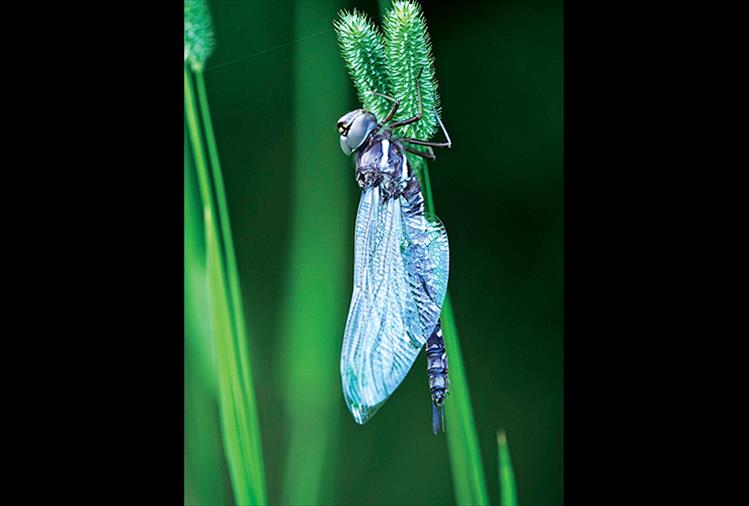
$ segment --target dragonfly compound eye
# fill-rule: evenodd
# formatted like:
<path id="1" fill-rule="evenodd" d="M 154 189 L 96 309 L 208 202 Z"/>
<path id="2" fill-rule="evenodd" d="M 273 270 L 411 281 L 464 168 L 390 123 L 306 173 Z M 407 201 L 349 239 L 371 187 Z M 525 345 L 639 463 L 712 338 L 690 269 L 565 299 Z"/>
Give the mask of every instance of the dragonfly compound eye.
<path id="1" fill-rule="evenodd" d="M 358 109 L 348 113 L 339 119 L 337 123 L 337 129 L 340 134 L 340 143 L 342 151 L 347 155 L 350 155 L 366 141 L 369 135 L 377 126 L 377 122 L 374 115 L 362 109 Z"/>

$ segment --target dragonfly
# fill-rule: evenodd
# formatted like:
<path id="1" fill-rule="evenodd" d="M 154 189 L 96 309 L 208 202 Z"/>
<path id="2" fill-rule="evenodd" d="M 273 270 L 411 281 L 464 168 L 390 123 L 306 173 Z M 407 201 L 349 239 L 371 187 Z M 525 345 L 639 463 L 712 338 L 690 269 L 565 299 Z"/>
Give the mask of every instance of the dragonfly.
<path id="1" fill-rule="evenodd" d="M 379 122 L 373 113 L 359 108 L 342 116 L 337 123 L 341 149 L 347 156 L 356 155 L 355 179 L 362 190 L 355 223 L 354 286 L 343 339 L 340 368 L 345 401 L 356 422 L 363 425 L 372 417 L 402 382 L 422 348 L 426 349 L 428 379 L 432 403 L 432 428 L 435 435 L 444 425 L 444 403 L 449 386 L 447 357 L 439 318 L 446 293 L 449 273 L 449 244 L 445 227 L 437 217 L 426 213 L 420 183 L 406 156 L 406 152 L 429 159 L 435 159 L 433 147 L 452 147 L 452 142 L 438 114 L 436 118 L 447 141 L 434 142 L 396 135 L 395 129 L 421 120 L 423 115 L 420 90 L 417 78 L 418 113 L 411 118 L 392 122 L 400 104 L 398 99 L 374 91 L 370 93 L 392 102 L 392 108 L 384 120 Z M 425 146 L 425 151 L 416 150 L 413 146 Z"/>

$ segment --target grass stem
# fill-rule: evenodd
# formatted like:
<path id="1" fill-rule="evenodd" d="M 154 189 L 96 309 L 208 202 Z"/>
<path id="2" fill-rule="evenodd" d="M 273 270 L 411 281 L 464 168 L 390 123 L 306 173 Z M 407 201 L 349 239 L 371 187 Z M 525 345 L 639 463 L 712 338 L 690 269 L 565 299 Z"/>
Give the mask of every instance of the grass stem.
<path id="1" fill-rule="evenodd" d="M 472 409 L 467 380 L 450 294 L 447 293 L 441 316 L 443 332 L 449 363 L 450 395 L 445 411 L 447 428 L 446 432 L 451 463 L 451 468 L 457 503 L 461 505 L 488 505 L 489 501 L 480 449 Z"/>
<path id="2" fill-rule="evenodd" d="M 184 323 L 185 340 L 184 377 L 185 480 L 186 490 L 185 504 L 227 504 L 231 502 L 231 489 L 223 450 L 216 396 L 217 392 L 214 347 L 211 340 L 210 319 L 206 290 L 207 283 L 202 212 L 200 212 L 192 150 L 185 123 L 184 141 L 184 302 L 185 306 Z"/>
<path id="3" fill-rule="evenodd" d="M 208 296 L 213 318 L 213 332 L 216 348 L 222 435 L 236 503 L 244 505 L 265 505 L 267 500 L 259 425 L 250 368 L 246 330 L 225 194 L 201 71 L 197 71 L 198 101 L 195 92 L 191 73 L 185 65 L 185 106 L 189 135 L 194 155 L 204 219 L 208 278 Z M 202 143 L 204 137 L 210 156 L 208 160 Z"/>

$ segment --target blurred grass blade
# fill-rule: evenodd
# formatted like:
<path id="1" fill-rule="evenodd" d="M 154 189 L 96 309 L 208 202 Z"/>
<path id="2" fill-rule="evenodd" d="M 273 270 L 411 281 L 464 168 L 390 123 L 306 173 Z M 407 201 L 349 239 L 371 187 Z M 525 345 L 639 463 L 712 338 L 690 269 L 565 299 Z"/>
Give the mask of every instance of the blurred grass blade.
<path id="1" fill-rule="evenodd" d="M 242 409 L 240 413 L 247 423 L 247 438 L 251 444 L 243 456 L 248 459 L 250 478 L 257 489 L 257 498 L 263 505 L 267 500 L 267 495 L 259 423 L 248 348 L 248 338 L 236 259 L 227 200 L 219 157 L 215 139 L 203 73 L 196 71 L 195 76 L 203 128 L 209 157 L 216 206 L 219 217 L 220 252 L 224 255 L 222 262 L 228 286 L 229 312 L 233 326 L 232 331 L 235 346 L 231 353 L 238 362 L 239 376 L 242 382 L 244 402 L 239 408 L 246 408 L 247 412 Z M 243 439 L 243 444 L 247 447 L 248 441 Z"/>
<path id="2" fill-rule="evenodd" d="M 226 504 L 231 501 L 230 488 L 223 450 L 216 401 L 216 376 L 210 326 L 210 315 L 206 298 L 207 293 L 206 262 L 204 247 L 203 222 L 196 187 L 195 176 L 188 136 L 185 129 L 184 162 L 184 253 L 185 277 L 184 281 L 185 351 L 184 363 L 185 389 L 184 411 L 185 449 L 185 504 L 193 505 L 212 504 Z"/>
<path id="3" fill-rule="evenodd" d="M 219 217 L 221 243 L 223 247 L 224 261 L 230 294 L 231 307 L 236 335 L 239 341 L 243 367 L 249 367 L 249 361 L 243 359 L 248 356 L 246 351 L 247 335 L 234 247 L 228 208 L 221 167 L 215 140 L 203 73 L 195 72 L 195 79 L 202 123 L 210 164 L 213 186 L 215 193 L 215 202 Z"/>
<path id="4" fill-rule="evenodd" d="M 216 393 L 215 351 L 213 346 L 207 297 L 207 282 L 205 244 L 203 218 L 200 200 L 196 187 L 197 183 L 187 131 L 185 131 L 184 188 L 184 278 L 185 329 L 186 345 L 189 351 L 186 367 L 194 368 L 208 392 Z"/>
<path id="5" fill-rule="evenodd" d="M 278 383 L 283 386 L 285 412 L 290 431 L 282 490 L 282 505 L 334 504 L 338 472 L 333 466 L 332 457 L 341 415 L 341 387 L 338 361 L 346 314 L 350 275 L 347 265 L 351 234 L 346 217 L 351 215 L 350 195 L 352 190 L 346 174 L 350 173 L 350 161 L 343 156 L 335 139 L 335 121 L 350 108 L 346 75 L 338 59 L 333 38 L 321 38 L 294 45 L 293 169 L 291 193 L 292 203 L 290 253 L 288 263 Z M 297 40 L 308 33 L 325 30 L 336 11 L 336 1 L 326 0 L 315 2 L 300 2 L 295 5 L 294 28 Z"/>
<path id="6" fill-rule="evenodd" d="M 208 263 L 208 285 L 214 324 L 214 331 L 217 347 L 217 362 L 219 373 L 220 408 L 223 442 L 233 486 L 235 501 L 242 505 L 266 504 L 256 481 L 252 479 L 252 438 L 249 434 L 245 405 L 242 400 L 244 392 L 240 370 L 234 356 L 231 319 L 229 315 L 229 304 L 226 296 L 228 291 L 225 284 L 220 259 L 220 250 L 215 227 L 212 219 L 206 219 L 206 236 L 208 247 L 207 255 Z"/>
<path id="7" fill-rule="evenodd" d="M 259 425 L 250 367 L 245 324 L 227 209 L 219 164 L 208 166 L 202 142 L 201 126 L 191 73 L 185 65 L 185 105 L 191 144 L 194 155 L 204 219 L 208 282 L 208 297 L 211 310 L 216 353 L 216 368 L 218 375 L 220 416 L 224 446 L 236 503 L 243 505 L 267 504 L 267 500 Z M 205 140 L 213 161 L 217 161 L 204 86 L 200 76 L 197 81 L 202 95 L 202 126 L 206 127 Z"/>
<path id="8" fill-rule="evenodd" d="M 500 506 L 518 506 L 514 476 L 511 462 L 509 448 L 507 442 L 505 431 L 500 431 L 497 435 L 498 451 Z"/>

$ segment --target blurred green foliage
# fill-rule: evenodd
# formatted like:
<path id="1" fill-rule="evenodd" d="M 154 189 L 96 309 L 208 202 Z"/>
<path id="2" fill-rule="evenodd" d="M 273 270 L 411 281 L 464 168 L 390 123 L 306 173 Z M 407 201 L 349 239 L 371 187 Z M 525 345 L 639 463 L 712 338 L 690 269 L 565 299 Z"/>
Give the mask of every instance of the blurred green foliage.
<path id="1" fill-rule="evenodd" d="M 342 333 L 350 296 L 350 272 L 347 267 L 350 247 L 347 215 L 352 205 L 346 178 L 340 177 L 348 168 L 348 160 L 329 148 L 330 131 L 324 123 L 328 113 L 348 107 L 348 82 L 333 40 L 325 37 L 314 44 L 293 44 L 295 62 L 292 146 L 294 172 L 289 183 L 290 187 L 292 219 L 289 225 L 290 241 L 285 272 L 285 302 L 278 341 L 281 361 L 274 378 L 284 387 L 285 415 L 288 437 L 281 500 L 282 504 L 329 504 L 335 500 L 335 486 L 338 467 L 335 455 L 337 433 L 341 418 L 337 407 L 341 398 L 339 364 L 340 340 L 334 337 Z M 336 1 L 303 2 L 297 5 L 294 17 L 295 39 L 304 38 L 310 26 L 328 26 L 336 13 Z M 323 73 L 327 79 L 317 79 Z"/>
<path id="2" fill-rule="evenodd" d="M 456 4 L 424 2 L 433 46 L 444 121 L 454 141 L 454 148 L 438 152 L 438 160 L 430 164 L 432 190 L 451 242 L 450 294 L 460 329 L 461 344 L 486 476 L 499 476 L 495 427 L 502 426 L 512 435 L 512 456 L 518 494 L 524 505 L 561 505 L 563 493 L 563 90 L 562 1 L 505 1 L 460 7 Z M 346 300 L 353 269 L 353 223 L 359 191 L 353 177 L 353 161 L 341 154 L 334 125 L 340 115 L 359 105 L 353 87 L 340 84 L 345 72 L 335 41 L 331 16 L 298 17 L 311 2 L 251 2 L 217 1 L 211 3 L 217 46 L 204 71 L 224 177 L 249 336 L 270 504 L 282 502 L 293 422 L 288 410 L 290 378 L 307 372 L 289 372 L 288 342 L 291 325 L 288 307 L 292 274 L 289 264 L 298 255 L 294 213 L 298 192 L 309 192 L 320 206 L 330 201 L 336 221 L 322 213 L 307 225 L 317 243 L 304 260 L 305 266 L 342 272 Z M 366 426 L 357 426 L 349 415 L 337 384 L 308 384 L 314 403 L 316 390 L 334 388 L 321 394 L 330 420 L 338 420 L 332 440 L 325 443 L 322 490 L 331 504 L 451 504 L 454 500 L 446 441 L 430 433 L 430 404 L 424 360 L 420 357 L 399 389 Z M 339 350 L 348 302 L 340 306 L 303 313 L 310 321 L 310 331 L 296 338 Z M 301 186 L 299 170 L 314 171 L 317 162 L 325 175 L 335 162 L 342 172 L 339 186 L 307 173 Z M 377 2 L 338 2 L 333 10 L 356 7 L 375 17 L 378 13 Z M 317 148 L 303 164 L 296 158 L 305 156 L 302 136 L 312 135 Z M 343 240 L 324 245 L 332 226 L 344 230 Z M 305 297 L 312 300 L 319 281 L 304 281 Z M 204 416 L 190 415 L 206 422 L 216 415 L 208 402 Z M 489 485 L 490 503 L 499 504 L 499 490 Z M 306 82 L 310 84 L 303 111 L 299 102 Z M 340 72 L 336 72 L 318 62 L 338 61 Z M 302 367 L 331 367 L 309 360 Z M 185 477 L 194 477 L 201 469 L 190 468 Z"/>

